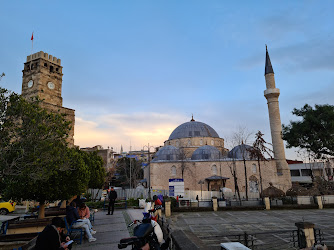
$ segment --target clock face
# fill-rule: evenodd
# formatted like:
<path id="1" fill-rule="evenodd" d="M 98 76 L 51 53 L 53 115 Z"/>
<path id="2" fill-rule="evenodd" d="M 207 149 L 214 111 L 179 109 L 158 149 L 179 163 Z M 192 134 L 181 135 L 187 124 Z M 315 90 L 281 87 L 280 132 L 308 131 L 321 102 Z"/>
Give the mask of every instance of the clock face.
<path id="1" fill-rule="evenodd" d="M 30 80 L 27 85 L 29 89 L 30 88 L 33 86 L 33 80 Z"/>
<path id="2" fill-rule="evenodd" d="M 55 87 L 54 83 L 50 82 L 48 82 L 48 88 L 50 89 L 54 89 Z"/>

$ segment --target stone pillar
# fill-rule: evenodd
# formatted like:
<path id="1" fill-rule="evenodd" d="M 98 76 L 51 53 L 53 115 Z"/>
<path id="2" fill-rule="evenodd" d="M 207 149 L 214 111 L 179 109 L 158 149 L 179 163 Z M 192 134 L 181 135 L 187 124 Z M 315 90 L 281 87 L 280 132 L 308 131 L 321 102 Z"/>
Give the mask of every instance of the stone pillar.
<path id="1" fill-rule="evenodd" d="M 322 196 L 316 196 L 317 203 L 319 207 L 319 209 L 323 209 Z"/>
<path id="2" fill-rule="evenodd" d="M 171 201 L 165 201 L 165 215 L 166 217 L 170 217 L 171 215 Z"/>
<path id="3" fill-rule="evenodd" d="M 270 201 L 269 197 L 265 197 L 264 199 L 266 210 L 270 210 Z"/>
<path id="4" fill-rule="evenodd" d="M 313 223 L 305 222 L 299 222 L 294 224 L 298 227 L 298 247 L 301 248 L 306 248 L 311 247 L 313 246 L 315 242 L 314 229 L 314 225 Z"/>
<path id="5" fill-rule="evenodd" d="M 30 208 L 29 204 L 30 206 L 29 200 L 27 200 L 25 201 L 26 205 L 25 213 L 28 213 L 29 211 L 29 206 Z"/>
<path id="6" fill-rule="evenodd" d="M 216 211 L 218 210 L 218 205 L 217 198 L 212 198 L 213 204 L 213 210 Z"/>

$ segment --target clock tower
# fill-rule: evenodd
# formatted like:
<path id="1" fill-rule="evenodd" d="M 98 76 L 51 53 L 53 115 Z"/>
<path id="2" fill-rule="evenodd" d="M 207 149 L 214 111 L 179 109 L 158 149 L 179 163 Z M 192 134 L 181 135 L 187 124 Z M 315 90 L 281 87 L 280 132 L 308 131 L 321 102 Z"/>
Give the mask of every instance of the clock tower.
<path id="1" fill-rule="evenodd" d="M 62 88 L 62 71 L 61 60 L 41 51 L 26 57 L 28 58 L 24 65 L 22 87 L 22 95 L 27 98 L 37 96 L 46 103 L 58 106 L 62 106 L 62 98 L 61 94 Z"/>
<path id="2" fill-rule="evenodd" d="M 63 107 L 62 90 L 62 71 L 61 60 L 40 50 L 40 52 L 27 56 L 27 60 L 24 64 L 22 84 L 22 96 L 27 99 L 38 96 L 42 103 L 42 107 L 52 112 L 61 113 L 66 114 L 66 119 L 72 122 L 72 128 L 69 135 L 68 142 L 74 146 L 74 127 L 75 117 L 74 110 Z"/>

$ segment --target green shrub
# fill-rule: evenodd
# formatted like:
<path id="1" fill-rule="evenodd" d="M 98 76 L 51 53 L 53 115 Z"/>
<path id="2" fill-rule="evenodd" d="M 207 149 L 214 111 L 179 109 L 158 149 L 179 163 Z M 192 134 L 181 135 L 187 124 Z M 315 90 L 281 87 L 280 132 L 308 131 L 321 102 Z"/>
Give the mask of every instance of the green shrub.
<path id="1" fill-rule="evenodd" d="M 85 206 L 89 206 L 87 207 L 95 209 L 102 208 L 103 208 L 104 202 L 105 201 L 99 201 L 95 202 L 89 201 L 84 203 L 87 205 Z"/>
<path id="2" fill-rule="evenodd" d="M 138 207 L 139 205 L 139 199 L 138 199 L 131 198 L 127 200 L 127 206 L 129 206 L 133 207 L 134 206 Z"/>

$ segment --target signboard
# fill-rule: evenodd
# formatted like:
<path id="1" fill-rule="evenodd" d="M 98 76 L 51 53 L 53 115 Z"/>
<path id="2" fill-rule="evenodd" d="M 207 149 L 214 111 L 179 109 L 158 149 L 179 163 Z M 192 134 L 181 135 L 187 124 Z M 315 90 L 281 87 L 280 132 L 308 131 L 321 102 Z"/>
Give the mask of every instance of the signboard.
<path id="1" fill-rule="evenodd" d="M 175 197 L 181 195 L 183 198 L 184 194 L 184 180 L 182 179 L 169 179 L 169 196 Z"/>

